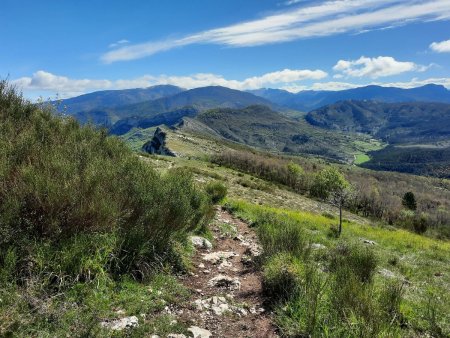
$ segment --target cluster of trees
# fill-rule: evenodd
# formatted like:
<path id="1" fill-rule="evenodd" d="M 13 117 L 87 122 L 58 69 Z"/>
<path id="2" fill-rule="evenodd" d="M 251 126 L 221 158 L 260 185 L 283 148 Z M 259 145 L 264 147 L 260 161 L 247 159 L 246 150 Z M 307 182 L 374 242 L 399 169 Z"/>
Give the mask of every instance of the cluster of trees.
<path id="1" fill-rule="evenodd" d="M 450 216 L 443 206 L 448 188 L 440 189 L 442 196 L 430 192 L 430 182 L 405 182 L 405 177 L 401 176 L 402 180 L 395 176 L 401 174 L 387 173 L 370 173 L 358 168 L 354 170 L 344 167 L 340 170 L 338 166 L 331 166 L 316 162 L 311 163 L 304 159 L 294 162 L 289 159 L 241 151 L 229 151 L 212 157 L 212 162 L 252 174 L 258 177 L 290 187 L 295 192 L 328 201 L 339 209 L 340 223 L 338 230 L 338 235 L 342 230 L 342 209 L 344 208 L 367 217 L 372 217 L 394 225 L 404 227 L 422 234 L 431 228 L 440 237 L 450 237 L 450 231 L 448 225 L 450 221 Z M 415 188 L 422 191 L 420 203 L 417 202 L 416 195 L 411 191 Z"/>

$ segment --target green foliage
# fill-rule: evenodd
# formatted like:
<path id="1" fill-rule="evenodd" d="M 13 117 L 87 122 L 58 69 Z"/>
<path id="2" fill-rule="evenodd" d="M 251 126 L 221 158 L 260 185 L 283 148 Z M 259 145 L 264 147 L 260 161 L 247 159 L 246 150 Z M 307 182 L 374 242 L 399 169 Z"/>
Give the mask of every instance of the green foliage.
<path id="1" fill-rule="evenodd" d="M 281 229 L 289 222 L 302 230 L 304 244 L 313 241 L 326 241 L 328 249 L 291 251 L 289 241 L 284 248 L 281 239 L 275 251 L 270 241 L 268 248 L 264 237 L 260 237 L 265 253 L 263 262 L 264 289 L 274 307 L 275 319 L 282 335 L 287 337 L 320 336 L 355 337 L 395 337 L 412 335 L 426 331 L 434 336 L 441 336 L 450 329 L 444 320 L 449 317 L 443 307 L 448 297 L 437 297 L 436 291 L 426 298 L 417 298 L 417 294 L 426 283 L 422 283 L 420 278 L 413 283 L 419 287 L 409 291 L 404 280 L 377 274 L 383 263 L 378 255 L 383 255 L 384 264 L 390 264 L 390 270 L 395 268 L 387 261 L 400 252 L 420 252 L 420 255 L 428 255 L 433 249 L 426 244 L 429 240 L 437 245 L 438 241 L 429 239 L 401 230 L 399 234 L 392 230 L 350 223 L 345 242 L 337 242 L 333 239 L 327 239 L 325 234 L 333 220 L 321 216 L 275 209 L 246 203 L 228 201 L 227 208 L 238 216 L 251 221 L 257 230 L 270 224 Z M 380 243 L 372 247 L 355 242 L 355 238 L 370 235 Z M 436 270 L 436 260 L 433 264 L 424 262 L 415 270 L 425 269 L 431 264 L 430 271 Z M 449 253 L 447 243 L 442 243 L 444 252 Z M 445 284 L 440 287 L 441 295 L 445 293 Z M 401 269 L 402 261 L 394 264 Z M 417 243 L 411 238 L 417 238 Z M 440 286 L 441 281 L 435 281 Z M 413 264 L 417 264 L 416 257 Z"/>
<path id="2" fill-rule="evenodd" d="M 417 205 L 415 196 L 413 192 L 406 192 L 403 197 L 402 200 L 402 205 L 410 210 L 415 210 L 417 209 Z"/>
<path id="3" fill-rule="evenodd" d="M 264 249 L 264 257 L 270 257 L 278 253 L 284 252 L 297 256 L 301 255 L 306 249 L 306 244 L 304 232 L 298 225 L 298 223 L 286 217 L 263 212 L 259 212 L 256 216 L 257 233 L 260 241 Z"/>
<path id="4" fill-rule="evenodd" d="M 206 193 L 208 194 L 213 204 L 216 204 L 220 202 L 226 197 L 227 193 L 227 188 L 223 183 L 216 181 L 207 184 L 205 188 Z"/>
<path id="5" fill-rule="evenodd" d="M 341 243 L 331 252 L 330 263 L 330 271 L 344 271 L 348 275 L 353 273 L 361 283 L 369 283 L 372 281 L 377 265 L 377 259 L 373 251 L 358 245 L 350 245 L 346 243 Z"/>
<path id="6" fill-rule="evenodd" d="M 110 249 L 101 251 L 115 258 L 111 268 L 115 273 L 131 272 L 141 274 L 147 271 L 152 260 L 164 258 L 173 241 L 182 240 L 183 235 L 197 227 L 208 213 L 209 205 L 207 197 L 194 185 L 190 173 L 185 170 L 170 171 L 164 175 L 158 174 L 141 161 L 118 139 L 107 137 L 104 131 L 96 130 L 89 126 L 81 127 L 74 120 L 55 117 L 50 109 L 33 105 L 23 100 L 3 81 L 0 85 L 0 143 L 2 150 L 0 161 L 1 186 L 0 191 L 0 249 L 16 248 L 18 256 L 32 260 L 35 252 L 25 251 L 29 242 L 44 241 L 51 248 L 61 248 L 81 260 L 95 255 L 89 249 L 83 257 L 83 248 L 77 240 L 98 234 L 111 234 L 112 238 L 117 238 Z M 83 261 L 63 262 L 54 275 L 68 275 L 76 280 L 85 275 Z M 102 261 L 102 269 L 107 269 L 106 262 Z M 91 274 L 98 270 L 87 267 Z"/>
<path id="7" fill-rule="evenodd" d="M 263 289 L 265 294 L 273 301 L 277 303 L 280 302 L 284 302 L 295 296 L 299 286 L 300 276 L 300 268 L 298 263 L 294 257 L 290 254 L 285 252 L 281 252 L 270 257 L 264 265 L 263 270 Z"/>
<path id="8" fill-rule="evenodd" d="M 247 172 L 252 174 L 262 179 L 288 186 L 297 192 L 304 192 L 308 191 L 309 185 L 309 178 L 302 167 L 299 164 L 279 158 L 268 156 L 262 156 L 246 152 L 234 151 L 215 155 L 211 160 L 215 163 Z M 240 183 L 244 185 L 252 186 L 256 189 L 265 191 L 269 189 L 261 184 L 257 186 L 247 182 L 249 180 L 241 180 Z"/>
<path id="9" fill-rule="evenodd" d="M 73 118 L 56 117 L 50 107 L 28 103 L 3 81 L 0 87 L 0 335 L 35 336 L 63 336 L 69 332 L 82 336 L 105 336 L 99 327 L 99 318 L 116 318 L 113 308 L 122 307 L 128 315 L 148 314 L 155 319 L 152 323 L 140 323 L 141 332 L 153 332 L 152 327 L 158 326 L 154 313 L 165 308 L 160 299 L 174 303 L 185 298 L 186 290 L 179 291 L 181 285 L 165 278 L 160 290 L 161 295 L 148 293 L 148 285 L 158 284 L 158 271 L 169 272 L 186 267 L 186 254 L 181 248 L 185 248 L 188 233 L 203 226 L 210 220 L 212 207 L 209 196 L 195 185 L 190 171 L 185 169 L 172 169 L 163 174 L 158 173 L 137 157 L 119 139 L 107 136 L 105 131 L 88 126 L 81 127 Z"/>
<path id="10" fill-rule="evenodd" d="M 427 144 L 419 144 L 415 146 L 399 147 L 394 145 L 390 145 L 383 149 L 370 152 L 370 161 L 363 163 L 361 167 L 382 171 L 394 171 L 419 175 L 450 179 L 450 147 L 446 146 L 444 141 L 442 146 L 438 146 Z M 429 139 L 422 142 L 429 142 Z"/>
<path id="11" fill-rule="evenodd" d="M 333 193 L 339 193 L 348 188 L 349 187 L 349 183 L 338 169 L 334 167 L 328 167 L 319 172 L 315 177 L 314 182 L 311 188 L 310 193 L 312 196 L 317 197 L 322 199 L 326 199 L 330 197 Z"/>

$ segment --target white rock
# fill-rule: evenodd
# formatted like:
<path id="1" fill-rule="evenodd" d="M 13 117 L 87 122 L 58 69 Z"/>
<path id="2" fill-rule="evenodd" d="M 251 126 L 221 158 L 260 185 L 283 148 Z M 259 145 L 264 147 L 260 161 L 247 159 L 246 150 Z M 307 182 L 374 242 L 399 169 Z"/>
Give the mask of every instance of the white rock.
<path id="1" fill-rule="evenodd" d="M 228 304 L 219 304 L 221 305 L 213 306 L 212 305 L 211 309 L 214 313 L 214 314 L 219 316 L 225 313 L 230 311 L 230 308 Z"/>
<path id="2" fill-rule="evenodd" d="M 209 250 L 212 249 L 212 245 L 210 241 L 205 238 L 198 236 L 191 236 L 190 239 L 192 243 L 195 247 L 204 248 Z"/>
<path id="3" fill-rule="evenodd" d="M 251 244 L 244 253 L 250 256 L 257 257 L 261 255 L 262 253 L 262 248 L 258 245 L 254 243 L 251 243 Z"/>
<path id="4" fill-rule="evenodd" d="M 231 289 L 238 290 L 240 289 L 240 282 L 238 278 L 234 278 L 224 275 L 217 275 L 217 276 L 209 280 L 208 285 L 211 286 L 222 287 L 226 287 Z"/>
<path id="5" fill-rule="evenodd" d="M 219 269 L 225 269 L 231 267 L 232 267 L 232 263 L 228 261 L 224 260 L 226 261 L 221 262 L 218 268 Z"/>
<path id="6" fill-rule="evenodd" d="M 379 272 L 381 275 L 387 278 L 394 278 L 396 277 L 395 273 L 392 272 L 392 271 L 385 269 L 381 269 Z"/>
<path id="7" fill-rule="evenodd" d="M 220 262 L 221 261 L 226 260 L 232 257 L 237 256 L 238 256 L 236 253 L 228 251 L 217 251 L 219 252 L 214 252 L 206 254 L 203 255 L 203 260 L 208 261 L 214 264 L 216 264 Z"/>
<path id="8" fill-rule="evenodd" d="M 202 269 L 205 268 L 205 264 L 201 263 L 198 265 L 198 268 Z"/>
<path id="9" fill-rule="evenodd" d="M 371 245 L 376 245 L 376 242 L 371 240 L 365 239 L 363 239 L 363 243 Z"/>
<path id="10" fill-rule="evenodd" d="M 192 326 L 186 329 L 192 333 L 194 338 L 208 338 L 212 336 L 212 333 L 209 331 L 196 326 Z"/>
<path id="11" fill-rule="evenodd" d="M 130 316 L 132 317 L 127 317 L 119 319 L 108 321 L 101 322 L 101 326 L 108 329 L 116 331 L 119 331 L 130 328 L 137 327 L 139 326 L 138 322 L 138 318 L 135 316 Z"/>
<path id="12" fill-rule="evenodd" d="M 319 243 L 312 243 L 310 246 L 310 248 L 314 250 L 320 249 L 324 249 L 328 248 L 324 245 Z"/>
<path id="13" fill-rule="evenodd" d="M 196 309 L 199 311 L 203 310 L 203 303 L 201 299 L 198 299 L 193 302 L 193 303 Z"/>
<path id="14" fill-rule="evenodd" d="M 176 334 L 172 333 L 168 335 L 167 334 L 167 338 L 188 338 L 183 334 Z"/>

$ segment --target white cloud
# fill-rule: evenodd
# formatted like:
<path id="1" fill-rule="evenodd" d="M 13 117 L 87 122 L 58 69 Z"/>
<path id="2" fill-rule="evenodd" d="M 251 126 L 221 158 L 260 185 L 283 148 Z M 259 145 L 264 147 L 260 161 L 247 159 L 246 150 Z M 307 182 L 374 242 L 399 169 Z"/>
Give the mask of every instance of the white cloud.
<path id="1" fill-rule="evenodd" d="M 450 78 L 430 78 L 421 80 L 417 78 L 414 78 L 409 81 L 399 82 L 380 82 L 358 83 L 359 84 L 344 82 L 322 82 L 314 83 L 308 86 L 288 86 L 281 88 L 293 92 L 297 92 L 301 90 L 314 90 L 318 91 L 322 90 L 331 91 L 337 91 L 355 88 L 362 87 L 370 85 L 376 85 L 386 87 L 394 87 L 407 89 L 414 88 L 430 84 L 442 85 L 443 86 L 450 90 Z"/>
<path id="2" fill-rule="evenodd" d="M 120 46 L 126 44 L 130 43 L 130 41 L 125 39 L 122 39 L 110 44 L 108 47 L 111 48 L 115 48 Z"/>
<path id="3" fill-rule="evenodd" d="M 110 88 L 112 82 L 108 80 L 76 79 L 71 79 L 64 76 L 60 76 L 41 70 L 34 73 L 32 77 L 23 77 L 12 81 L 13 84 L 26 91 L 50 91 L 59 92 L 64 96 L 76 95 L 84 92 L 87 90 L 96 90 Z"/>
<path id="4" fill-rule="evenodd" d="M 329 0 L 294 8 L 289 8 L 281 12 L 258 19 L 220 28 L 204 31 L 178 39 L 170 39 L 159 41 L 154 41 L 122 47 L 102 55 L 101 60 L 106 63 L 143 58 L 157 53 L 175 48 L 193 44 L 216 44 L 235 47 L 265 45 L 263 44 L 277 43 L 322 36 L 327 36 L 349 32 L 353 33 L 388 27 L 393 27 L 421 20 L 446 20 L 450 18 L 450 2 L 446 0 L 414 0 L 410 1 L 392 0 Z"/>
<path id="5" fill-rule="evenodd" d="M 188 76 L 175 76 L 161 75 L 157 76 L 147 75 L 131 79 L 110 80 L 84 79 L 73 79 L 63 76 L 59 76 L 43 71 L 38 71 L 30 77 L 22 77 L 11 82 L 24 91 L 30 98 L 33 93 L 40 93 L 44 92 L 54 94 L 58 93 L 60 98 L 66 98 L 97 90 L 114 89 L 142 88 L 160 84 L 169 84 L 188 89 L 214 85 L 227 87 L 240 90 L 256 89 L 263 87 L 279 88 L 292 92 L 297 92 L 303 90 L 344 90 L 369 85 L 375 85 L 405 88 L 412 88 L 430 84 L 442 85 L 450 89 L 450 78 L 433 78 L 423 79 L 413 78 L 409 81 L 401 82 L 383 82 L 357 83 L 331 81 L 325 82 L 315 82 L 326 78 L 327 74 L 320 70 L 292 70 L 286 69 L 281 71 L 273 72 L 241 80 L 227 79 L 220 75 L 208 73 L 199 73 Z"/>
<path id="6" fill-rule="evenodd" d="M 435 42 L 434 42 L 429 46 L 431 50 L 432 50 L 435 52 L 442 53 L 446 53 L 450 52 L 450 40 L 445 40 L 447 41 Z"/>
<path id="7" fill-rule="evenodd" d="M 62 97 L 68 97 L 82 94 L 90 91 L 112 89 L 141 88 L 161 84 L 170 84 L 190 89 L 199 87 L 215 85 L 227 87 L 240 90 L 257 89 L 265 86 L 280 86 L 284 84 L 293 83 L 306 80 L 319 80 L 327 77 L 327 73 L 321 70 L 296 70 L 284 69 L 284 70 L 267 73 L 260 76 L 249 77 L 243 80 L 237 80 L 227 79 L 220 75 L 208 73 L 199 73 L 188 76 L 146 75 L 137 78 L 131 79 L 108 80 L 104 79 L 73 79 L 63 76 L 55 75 L 51 73 L 41 70 L 35 73 L 30 77 L 24 77 L 11 81 L 17 86 L 26 92 L 48 92 L 57 93 Z"/>
<path id="8" fill-rule="evenodd" d="M 350 77 L 369 77 L 373 79 L 400 74 L 405 72 L 416 71 L 421 72 L 426 70 L 431 66 L 424 66 L 416 64 L 413 62 L 404 62 L 395 60 L 393 57 L 385 56 L 381 56 L 373 58 L 370 58 L 362 56 L 357 60 L 339 60 L 333 68 L 338 74 L 334 75 L 334 78 L 342 78 L 343 76 Z"/>

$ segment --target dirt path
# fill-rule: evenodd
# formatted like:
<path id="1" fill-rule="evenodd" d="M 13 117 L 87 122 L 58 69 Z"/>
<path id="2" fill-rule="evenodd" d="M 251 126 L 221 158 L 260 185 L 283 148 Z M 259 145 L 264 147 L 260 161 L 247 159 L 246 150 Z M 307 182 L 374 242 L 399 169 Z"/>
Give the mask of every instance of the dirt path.
<path id="1" fill-rule="evenodd" d="M 260 252 L 255 233 L 247 224 L 235 218 L 225 211 L 217 208 L 216 217 L 211 226 L 215 239 L 212 248 L 207 248 L 210 244 L 200 238 L 196 238 L 197 251 L 193 258 L 194 272 L 188 276 L 184 277 L 183 282 L 192 291 L 192 298 L 183 312 L 182 320 L 196 326 L 210 331 L 212 337 L 278 337 L 273 326 L 271 316 L 264 307 L 263 303 L 261 279 L 260 273 L 253 268 L 252 261 Z"/>

